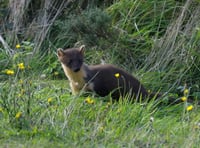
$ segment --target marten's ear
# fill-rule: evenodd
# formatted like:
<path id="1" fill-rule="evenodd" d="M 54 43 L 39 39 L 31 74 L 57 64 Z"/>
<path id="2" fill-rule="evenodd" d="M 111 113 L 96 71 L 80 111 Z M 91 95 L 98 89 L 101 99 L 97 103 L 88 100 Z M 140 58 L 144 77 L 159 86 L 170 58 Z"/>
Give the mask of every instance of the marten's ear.
<path id="1" fill-rule="evenodd" d="M 81 54 L 84 54 L 85 46 L 86 45 L 83 45 L 79 47 L 79 50 Z"/>
<path id="2" fill-rule="evenodd" d="M 62 57 L 64 54 L 64 50 L 62 48 L 58 48 L 57 51 L 57 55 L 58 57 Z"/>

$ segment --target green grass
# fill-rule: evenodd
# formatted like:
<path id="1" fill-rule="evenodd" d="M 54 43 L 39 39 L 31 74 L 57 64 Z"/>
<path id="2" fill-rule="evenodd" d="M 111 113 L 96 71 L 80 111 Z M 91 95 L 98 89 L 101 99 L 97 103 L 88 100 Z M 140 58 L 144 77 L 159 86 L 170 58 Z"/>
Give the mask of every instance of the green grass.
<path id="1" fill-rule="evenodd" d="M 169 105 L 164 101 L 160 103 L 155 101 L 131 103 L 126 101 L 112 102 L 109 97 L 101 98 L 91 94 L 76 96 L 71 95 L 69 86 L 60 64 L 55 54 L 56 48 L 64 48 L 86 44 L 85 62 L 89 64 L 98 64 L 102 61 L 116 65 L 135 75 L 148 90 L 167 92 L 163 100 L 174 94 L 175 99 L 181 99 L 186 88 L 190 92 L 185 96 L 196 100 L 200 100 L 200 79 L 199 75 L 200 59 L 199 49 L 200 45 L 200 4 L 198 0 L 177 1 L 173 0 L 147 1 L 132 0 L 100 1 L 86 4 L 84 0 L 74 1 L 66 5 L 59 1 L 44 3 L 31 1 L 27 3 L 21 2 L 19 7 L 15 7 L 19 2 L 11 3 L 7 0 L 3 0 L 0 15 L 2 28 L 0 38 L 0 147 L 100 147 L 200 147 L 200 110 L 198 104 L 185 102 L 174 105 Z M 193 105 L 193 110 L 187 111 L 188 105 Z M 19 67 L 18 63 L 24 63 L 25 69 Z M 86 103 L 87 97 L 95 102 Z M 9 7 L 14 11 L 8 11 Z M 20 43 L 20 47 L 15 46 Z M 7 69 L 10 73 L 6 74 Z"/>
<path id="2" fill-rule="evenodd" d="M 0 114 L 0 141 L 2 147 L 198 147 L 200 144 L 199 136 L 200 124 L 199 108 L 194 104 L 194 108 L 190 111 L 186 111 L 186 104 L 185 102 L 175 105 L 159 105 L 154 101 L 147 103 L 130 103 L 126 101 L 122 102 L 110 102 L 110 98 L 99 98 L 89 94 L 90 99 L 94 100 L 94 103 L 88 104 L 85 100 L 88 96 L 72 96 L 69 89 L 68 82 L 61 80 L 41 80 L 41 78 L 21 77 L 19 80 L 20 72 L 14 76 L 8 76 L 9 80 L 2 82 L 0 87 L 1 93 L 1 100 L 0 105 L 1 109 Z M 17 119 L 16 114 L 21 112 L 21 116 Z"/>

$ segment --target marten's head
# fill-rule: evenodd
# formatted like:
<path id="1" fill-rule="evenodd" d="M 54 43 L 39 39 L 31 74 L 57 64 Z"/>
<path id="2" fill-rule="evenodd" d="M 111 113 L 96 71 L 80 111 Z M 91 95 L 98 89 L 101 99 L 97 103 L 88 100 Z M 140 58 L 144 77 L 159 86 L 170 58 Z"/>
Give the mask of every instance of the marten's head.
<path id="1" fill-rule="evenodd" d="M 84 49 L 85 47 L 83 44 L 81 47 L 77 48 L 72 48 L 64 50 L 62 48 L 58 48 L 57 50 L 57 54 L 59 59 L 61 63 L 70 69 L 74 72 L 76 72 L 80 71 L 81 67 L 83 64 Z"/>

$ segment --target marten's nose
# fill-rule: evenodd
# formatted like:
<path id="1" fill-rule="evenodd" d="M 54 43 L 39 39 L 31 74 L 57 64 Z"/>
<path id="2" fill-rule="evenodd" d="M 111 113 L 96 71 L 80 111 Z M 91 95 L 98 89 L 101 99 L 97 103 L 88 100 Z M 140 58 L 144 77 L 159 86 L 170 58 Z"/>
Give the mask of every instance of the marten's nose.
<path id="1" fill-rule="evenodd" d="M 80 71 L 80 68 L 76 68 L 75 70 L 74 68 L 74 72 L 76 72 Z"/>

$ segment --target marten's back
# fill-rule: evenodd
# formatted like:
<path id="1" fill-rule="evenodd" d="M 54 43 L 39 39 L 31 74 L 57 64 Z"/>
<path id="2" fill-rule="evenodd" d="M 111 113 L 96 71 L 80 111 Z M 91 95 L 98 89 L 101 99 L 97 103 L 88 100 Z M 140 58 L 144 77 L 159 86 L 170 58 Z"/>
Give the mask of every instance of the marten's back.
<path id="1" fill-rule="evenodd" d="M 87 80 L 91 80 L 91 83 L 93 83 L 94 88 L 93 88 L 95 92 L 101 96 L 105 96 L 111 93 L 112 97 L 116 99 L 118 99 L 120 96 L 131 95 L 130 97 L 136 97 L 140 96 L 145 97 L 149 94 L 147 92 L 140 82 L 134 77 L 128 73 L 121 69 L 114 66 L 114 65 L 107 64 L 105 65 L 101 65 L 89 66 L 88 69 L 88 75 L 89 73 Z"/>

